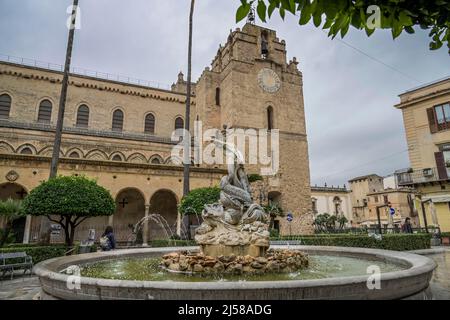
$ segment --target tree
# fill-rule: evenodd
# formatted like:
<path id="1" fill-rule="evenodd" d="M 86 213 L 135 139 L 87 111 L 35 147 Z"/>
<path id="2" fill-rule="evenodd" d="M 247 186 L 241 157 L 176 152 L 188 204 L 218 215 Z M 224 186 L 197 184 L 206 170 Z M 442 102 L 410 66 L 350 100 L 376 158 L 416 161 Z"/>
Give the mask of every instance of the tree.
<path id="1" fill-rule="evenodd" d="M 339 229 L 343 230 L 342 229 L 346 226 L 345 225 L 348 221 L 348 219 L 343 215 L 341 215 L 337 220 L 337 221 L 339 224 Z"/>
<path id="2" fill-rule="evenodd" d="M 350 25 L 359 30 L 364 30 L 368 36 L 372 35 L 376 28 L 390 29 L 394 40 L 404 31 L 412 35 L 415 31 L 413 27 L 418 26 L 423 29 L 430 29 L 430 50 L 440 49 L 445 42 L 450 50 L 450 6 L 447 0 L 317 0 L 240 0 L 241 4 L 237 10 L 236 17 L 237 22 L 243 20 L 249 13 L 253 4 L 257 3 L 257 13 L 260 19 L 264 22 L 271 17 L 274 11 L 278 11 L 283 20 L 287 12 L 295 15 L 299 12 L 299 25 L 306 25 L 311 19 L 316 27 L 321 27 L 329 31 L 328 35 L 334 38 L 340 33 L 343 38 L 348 32 Z"/>
<path id="3" fill-rule="evenodd" d="M 274 222 L 276 217 L 281 216 L 283 216 L 284 213 L 283 210 L 278 203 L 274 202 L 270 202 L 267 206 L 264 207 L 265 211 L 269 214 L 270 218 L 269 230 L 272 230 L 274 226 Z"/>
<path id="4" fill-rule="evenodd" d="M 212 187 L 208 188 L 201 188 L 195 189 L 189 192 L 181 201 L 179 208 L 179 212 L 185 216 L 194 215 L 200 215 L 207 204 L 212 204 L 218 202 L 220 197 L 220 188 L 216 187 Z"/>
<path id="5" fill-rule="evenodd" d="M 6 221 L 5 225 L 2 231 L 2 235 L 0 241 L 0 247 L 2 247 L 7 241 L 9 237 L 12 230 L 12 223 L 17 219 L 24 216 L 22 201 L 9 199 L 5 201 L 0 201 L 0 216 L 5 217 Z"/>
<path id="6" fill-rule="evenodd" d="M 65 242 L 67 246 L 72 246 L 74 241 L 75 229 L 84 221 L 90 217 L 101 216 L 111 216 L 115 211 L 115 202 L 108 190 L 100 186 L 95 181 L 84 177 L 70 176 L 66 177 L 60 176 L 48 180 L 32 190 L 23 203 L 24 209 L 24 213 L 35 216 L 43 216 L 48 218 L 52 222 L 59 224 L 65 232 Z"/>
<path id="7" fill-rule="evenodd" d="M 193 27 L 193 19 L 195 3 L 195 0 L 191 0 L 191 3 L 189 19 L 188 59 L 187 85 L 186 92 L 186 103 L 185 126 L 185 131 L 186 133 L 190 131 L 190 118 L 191 96 L 192 66 L 192 49 Z M 190 156 L 191 140 L 184 136 L 184 155 L 183 192 L 183 196 L 185 196 L 189 193 L 190 189 Z M 187 219 L 187 223 L 188 231 L 190 228 L 190 221 L 191 220 Z M 188 239 L 190 239 L 190 232 L 188 232 Z"/>

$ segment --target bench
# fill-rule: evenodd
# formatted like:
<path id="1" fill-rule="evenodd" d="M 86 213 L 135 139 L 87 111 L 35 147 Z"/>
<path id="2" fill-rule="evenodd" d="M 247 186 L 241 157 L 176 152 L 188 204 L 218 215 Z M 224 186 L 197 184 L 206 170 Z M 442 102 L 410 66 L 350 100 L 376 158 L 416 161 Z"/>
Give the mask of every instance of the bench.
<path id="1" fill-rule="evenodd" d="M 30 277 L 32 274 L 32 270 L 33 266 L 32 257 L 25 252 L 16 252 L 14 253 L 0 253 L 0 272 L 2 272 L 2 278 L 7 272 L 11 272 L 11 279 L 13 279 L 15 269 L 16 270 L 24 270 L 24 275 L 28 269 L 30 273 Z"/>

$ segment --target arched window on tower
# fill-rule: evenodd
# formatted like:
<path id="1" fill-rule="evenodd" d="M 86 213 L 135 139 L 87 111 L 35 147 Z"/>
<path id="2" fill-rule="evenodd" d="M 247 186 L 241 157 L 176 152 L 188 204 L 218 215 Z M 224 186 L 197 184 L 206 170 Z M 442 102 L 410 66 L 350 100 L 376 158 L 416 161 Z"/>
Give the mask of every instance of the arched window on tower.
<path id="1" fill-rule="evenodd" d="M 11 98 L 10 96 L 6 94 L 2 94 L 1 96 L 0 94 L 0 119 L 8 119 L 9 117 L 11 106 Z"/>
<path id="2" fill-rule="evenodd" d="M 155 116 L 152 114 L 148 114 L 145 119 L 145 124 L 144 133 L 149 134 L 154 134 L 155 132 Z"/>
<path id="3" fill-rule="evenodd" d="M 215 100 L 216 106 L 220 106 L 221 95 L 221 91 L 219 87 L 216 88 Z"/>
<path id="4" fill-rule="evenodd" d="M 120 110 L 115 110 L 113 114 L 112 125 L 112 131 L 122 132 L 123 128 L 124 115 L 122 111 Z"/>
<path id="5" fill-rule="evenodd" d="M 266 30 L 263 30 L 261 33 L 261 55 L 265 60 L 268 56 L 269 52 L 268 38 L 268 34 Z"/>
<path id="6" fill-rule="evenodd" d="M 43 100 L 40 104 L 38 114 L 38 122 L 43 123 L 49 123 L 51 122 L 52 108 L 52 103 L 48 100 Z"/>
<path id="7" fill-rule="evenodd" d="M 267 109 L 267 127 L 269 131 L 273 129 L 274 129 L 274 114 L 272 106 L 269 106 Z"/>
<path id="8" fill-rule="evenodd" d="M 78 109 L 76 123 L 76 127 L 85 128 L 87 128 L 89 124 L 89 116 L 90 112 L 88 106 L 84 105 L 81 105 Z"/>
<path id="9" fill-rule="evenodd" d="M 175 130 L 180 129 L 184 129 L 184 121 L 181 117 L 177 117 L 175 121 Z"/>

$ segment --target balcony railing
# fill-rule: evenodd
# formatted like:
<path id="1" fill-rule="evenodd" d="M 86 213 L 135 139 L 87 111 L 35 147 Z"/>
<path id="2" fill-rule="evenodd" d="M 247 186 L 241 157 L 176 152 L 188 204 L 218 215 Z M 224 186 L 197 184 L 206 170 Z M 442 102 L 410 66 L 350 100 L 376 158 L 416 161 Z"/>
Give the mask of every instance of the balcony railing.
<path id="1" fill-rule="evenodd" d="M 404 186 L 422 183 L 445 181 L 449 179 L 447 174 L 439 173 L 438 168 L 427 168 L 423 169 L 414 170 L 409 172 L 396 173 L 398 184 L 400 186 Z"/>

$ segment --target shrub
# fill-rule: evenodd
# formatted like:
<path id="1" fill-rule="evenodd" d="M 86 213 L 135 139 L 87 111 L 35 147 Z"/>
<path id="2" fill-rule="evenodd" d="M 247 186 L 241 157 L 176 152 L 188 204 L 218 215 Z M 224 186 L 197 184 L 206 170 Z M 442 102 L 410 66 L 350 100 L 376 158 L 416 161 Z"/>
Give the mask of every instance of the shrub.
<path id="1" fill-rule="evenodd" d="M 450 237 L 450 232 L 441 232 L 441 237 Z"/>
<path id="2" fill-rule="evenodd" d="M 200 215 L 207 204 L 212 204 L 218 202 L 220 195 L 220 188 L 216 187 L 211 187 L 209 188 L 201 188 L 195 189 L 188 193 L 181 201 L 179 208 L 180 213 L 184 215 L 196 215 L 194 214 Z"/>
<path id="3" fill-rule="evenodd" d="M 372 248 L 400 251 L 426 249 L 430 248 L 431 234 L 386 234 L 382 236 L 382 240 L 377 240 L 367 235 L 362 235 L 328 234 L 326 235 L 296 236 L 284 236 L 272 239 L 275 240 L 298 240 L 304 245 L 331 246 L 353 247 Z"/>
<path id="4" fill-rule="evenodd" d="M 0 249 L 0 253 L 26 252 L 33 259 L 33 263 L 36 264 L 42 261 L 62 256 L 64 256 L 68 249 L 65 245 L 54 245 L 52 246 L 47 246 L 43 247 L 37 246 L 32 246 L 20 247 L 18 246 L 2 248 Z"/>
<path id="5" fill-rule="evenodd" d="M 100 186 L 93 180 L 83 177 L 78 177 L 74 176 L 66 177 L 60 176 L 46 181 L 31 191 L 25 199 L 23 204 L 25 213 L 37 216 L 47 216 L 49 220 L 58 224 L 62 227 L 65 232 L 65 240 L 67 246 L 72 246 L 76 227 L 89 217 L 112 215 L 115 211 L 115 202 L 108 190 Z M 52 216 L 59 216 L 56 220 Z"/>
<path id="6" fill-rule="evenodd" d="M 177 246 L 182 247 L 191 246 L 195 246 L 197 245 L 195 241 L 191 240 L 154 240 L 150 241 L 150 246 L 153 247 L 168 247 Z"/>
<path id="7" fill-rule="evenodd" d="M 258 181 L 262 181 L 263 179 L 263 177 L 261 175 L 257 174 L 250 174 L 246 177 L 248 177 L 248 181 L 251 183 Z"/>

